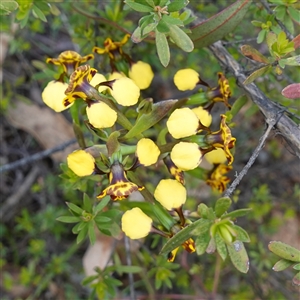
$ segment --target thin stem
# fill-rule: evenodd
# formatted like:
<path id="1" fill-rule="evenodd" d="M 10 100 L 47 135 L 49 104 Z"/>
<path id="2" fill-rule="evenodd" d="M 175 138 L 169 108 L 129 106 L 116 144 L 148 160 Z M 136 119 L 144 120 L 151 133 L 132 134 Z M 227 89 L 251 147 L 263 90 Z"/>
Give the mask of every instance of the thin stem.
<path id="1" fill-rule="evenodd" d="M 126 260 L 127 266 L 131 266 L 132 264 L 130 252 L 130 247 L 129 240 L 127 236 L 125 236 L 124 239 L 126 255 Z M 130 289 L 130 298 L 131 300 L 135 300 L 136 299 L 134 287 L 134 282 L 133 273 L 129 272 L 128 274 Z"/>
<path id="2" fill-rule="evenodd" d="M 214 277 L 212 293 L 212 299 L 215 299 L 216 296 L 219 283 L 221 270 L 222 261 L 220 256 L 217 252 L 216 263 Z"/>
<path id="3" fill-rule="evenodd" d="M 242 179 L 247 173 L 248 171 L 255 161 L 264 145 L 267 138 L 274 125 L 276 124 L 277 120 L 273 119 L 268 123 L 268 125 L 267 129 L 265 132 L 261 138 L 260 137 L 259 143 L 256 148 L 253 152 L 249 160 L 242 170 L 232 183 L 229 188 L 225 191 L 224 196 L 225 197 L 229 197 L 234 191 Z"/>

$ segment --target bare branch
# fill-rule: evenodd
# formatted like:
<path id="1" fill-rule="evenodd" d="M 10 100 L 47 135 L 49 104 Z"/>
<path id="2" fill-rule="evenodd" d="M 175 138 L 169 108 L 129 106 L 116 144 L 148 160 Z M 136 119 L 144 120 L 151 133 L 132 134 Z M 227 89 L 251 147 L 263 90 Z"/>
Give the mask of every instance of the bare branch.
<path id="1" fill-rule="evenodd" d="M 236 78 L 238 83 L 245 91 L 250 97 L 255 104 L 259 107 L 261 111 L 264 115 L 269 125 L 270 124 L 270 120 L 274 119 L 276 120 L 278 115 L 282 113 L 282 109 L 276 106 L 257 86 L 253 83 L 246 85 L 244 83 L 246 76 L 242 68 L 239 64 L 222 45 L 220 41 L 218 41 L 209 47 L 209 48 L 217 59 L 218 59 L 225 69 L 229 70 L 233 73 Z M 300 129 L 297 124 L 284 114 L 283 114 L 275 125 L 275 126 L 290 144 L 293 145 L 293 149 L 298 158 L 300 158 Z"/>

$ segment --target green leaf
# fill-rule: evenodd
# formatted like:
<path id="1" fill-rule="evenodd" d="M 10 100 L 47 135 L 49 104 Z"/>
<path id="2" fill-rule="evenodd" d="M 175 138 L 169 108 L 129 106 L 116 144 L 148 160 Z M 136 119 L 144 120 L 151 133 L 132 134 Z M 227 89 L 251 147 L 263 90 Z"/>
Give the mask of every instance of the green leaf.
<path id="1" fill-rule="evenodd" d="M 82 220 L 78 217 L 74 216 L 63 216 L 56 218 L 56 220 L 61 222 L 68 223 L 76 223 L 81 221 Z"/>
<path id="2" fill-rule="evenodd" d="M 266 65 L 268 66 L 265 66 L 255 71 L 249 76 L 247 77 L 243 83 L 244 84 L 246 85 L 251 83 L 256 79 L 261 76 L 262 76 L 270 70 L 272 69 L 272 66 L 270 65 Z"/>
<path id="3" fill-rule="evenodd" d="M 170 29 L 169 25 L 165 22 L 163 21 L 165 20 L 161 19 L 158 24 L 157 27 L 157 29 L 159 32 L 164 34 L 169 33 Z"/>
<path id="4" fill-rule="evenodd" d="M 231 260 L 236 269 L 243 273 L 247 273 L 249 269 L 249 259 L 245 248 L 242 242 L 237 240 L 231 244 L 228 244 L 227 247 L 228 252 Z"/>
<path id="5" fill-rule="evenodd" d="M 242 95 L 236 100 L 231 108 L 231 110 L 226 112 L 225 114 L 227 117 L 227 122 L 231 122 L 231 121 L 238 113 L 243 106 L 247 103 L 248 99 L 246 95 Z"/>
<path id="6" fill-rule="evenodd" d="M 170 29 L 169 34 L 169 35 L 177 46 L 181 48 L 182 50 L 186 52 L 190 52 L 193 51 L 194 47 L 193 41 L 191 39 L 184 31 L 177 26 L 176 25 L 172 25 L 168 28 Z"/>
<path id="7" fill-rule="evenodd" d="M 103 214 L 99 214 L 94 218 L 94 222 L 95 221 L 97 225 L 101 226 L 103 224 L 101 223 L 106 223 L 112 221 L 112 219 L 108 217 L 104 216 L 101 215 Z"/>
<path id="8" fill-rule="evenodd" d="M 227 34 L 232 32 L 237 25 L 242 21 L 251 4 L 253 3 L 252 0 L 239 0 L 234 3 L 219 13 L 213 16 L 209 19 L 207 21 L 203 22 L 191 29 L 192 31 L 190 37 L 194 42 L 194 46 L 197 48 L 205 47 L 223 38 Z"/>
<path id="9" fill-rule="evenodd" d="M 273 266 L 273 270 L 277 272 L 282 271 L 291 266 L 292 264 L 293 266 L 293 262 L 292 262 L 288 260 L 282 259 L 280 260 Z"/>
<path id="10" fill-rule="evenodd" d="M 299 286 L 300 286 L 300 272 L 298 272 L 294 277 L 292 281 L 294 285 Z"/>
<path id="11" fill-rule="evenodd" d="M 151 112 L 147 114 L 143 114 L 136 122 L 132 128 L 125 136 L 125 138 L 130 139 L 128 138 L 133 138 L 139 134 L 150 128 L 161 120 L 173 107 L 177 102 L 177 100 L 170 99 L 170 100 L 161 101 L 157 103 L 156 103 L 152 106 L 152 110 Z"/>
<path id="12" fill-rule="evenodd" d="M 288 9 L 289 14 L 293 20 L 294 18 L 294 20 L 299 23 L 299 19 L 300 11 L 295 8 L 291 6 L 289 6 Z"/>
<path id="13" fill-rule="evenodd" d="M 33 3 L 32 10 L 33 14 L 38 18 L 44 22 L 47 22 L 47 20 L 43 12 L 34 4 Z"/>
<path id="14" fill-rule="evenodd" d="M 12 0 L 2 0 L 0 3 L 0 15 L 9 15 L 12 11 L 16 10 L 19 6 L 17 2 Z"/>
<path id="15" fill-rule="evenodd" d="M 160 223 L 169 231 L 171 228 L 175 223 L 175 221 L 166 210 L 160 203 L 156 201 L 155 203 L 151 205 L 151 207 L 152 211 Z"/>
<path id="16" fill-rule="evenodd" d="M 293 269 L 298 270 L 299 272 L 300 268 L 300 263 L 296 264 L 294 267 L 293 265 Z"/>
<path id="17" fill-rule="evenodd" d="M 100 199 L 99 205 L 98 203 L 94 210 L 94 214 L 96 214 L 102 210 L 109 202 L 110 201 L 110 197 L 108 196 L 104 197 L 101 201 Z"/>
<path id="18" fill-rule="evenodd" d="M 76 241 L 77 243 L 78 244 L 84 240 L 86 238 L 88 231 L 89 228 L 88 223 L 84 223 L 85 225 L 78 234 L 77 237 Z"/>
<path id="19" fill-rule="evenodd" d="M 215 214 L 217 217 L 221 217 L 228 209 L 231 205 L 232 202 L 230 198 L 228 197 L 223 197 L 218 199 L 215 205 Z"/>
<path id="20" fill-rule="evenodd" d="M 231 229 L 232 227 L 236 233 L 236 239 L 241 241 L 244 242 L 250 242 L 250 238 L 248 234 L 244 229 L 239 226 L 235 225 L 230 225 Z"/>
<path id="21" fill-rule="evenodd" d="M 203 218 L 208 219 L 208 208 L 206 204 L 202 203 L 201 202 L 198 206 L 197 211 L 200 217 Z"/>
<path id="22" fill-rule="evenodd" d="M 225 260 L 227 256 L 227 252 L 226 245 L 224 241 L 218 232 L 217 231 L 214 237 L 216 245 L 216 248 L 223 261 Z"/>
<path id="23" fill-rule="evenodd" d="M 92 211 L 92 202 L 88 195 L 85 193 L 84 192 L 83 201 L 83 207 L 85 211 L 91 213 Z"/>
<path id="24" fill-rule="evenodd" d="M 257 37 L 257 43 L 259 44 L 263 42 L 267 34 L 267 30 L 265 29 L 264 29 L 260 31 Z"/>
<path id="25" fill-rule="evenodd" d="M 221 219 L 227 218 L 234 219 L 238 217 L 244 216 L 245 215 L 249 213 L 252 209 L 253 208 L 244 208 L 246 209 L 242 209 L 236 210 L 222 216 L 221 215 Z"/>
<path id="26" fill-rule="evenodd" d="M 130 7 L 134 10 L 138 11 L 139 12 L 151 12 L 153 11 L 153 7 L 150 7 L 150 6 L 139 3 L 135 2 L 137 1 L 131 0 L 125 0 L 124 2 Z"/>
<path id="27" fill-rule="evenodd" d="M 137 27 L 134 31 L 131 36 L 131 39 L 133 43 L 138 43 L 142 41 L 146 36 L 144 36 L 143 37 L 142 32 L 140 27 Z"/>
<path id="28" fill-rule="evenodd" d="M 170 59 L 170 52 L 168 42 L 166 37 L 164 33 L 159 32 L 156 28 L 155 33 L 155 38 L 157 53 L 161 63 L 164 67 L 167 67 L 169 63 Z"/>
<path id="29" fill-rule="evenodd" d="M 71 210 L 79 215 L 81 215 L 83 211 L 83 209 L 76 205 L 70 202 L 66 202 L 67 205 L 70 209 Z"/>
<path id="30" fill-rule="evenodd" d="M 283 65 L 296 66 L 300 66 L 300 55 L 298 55 L 284 59 L 282 59 L 278 62 L 282 62 L 285 64 Z"/>
<path id="31" fill-rule="evenodd" d="M 117 266 L 116 269 L 117 272 L 121 274 L 124 273 L 139 273 L 143 271 L 143 268 L 138 266 Z"/>
<path id="32" fill-rule="evenodd" d="M 293 247 L 289 245 L 282 242 L 276 241 L 271 241 L 268 246 L 269 250 L 280 257 L 294 262 L 300 262 L 300 251 Z"/>
<path id="33" fill-rule="evenodd" d="M 195 246 L 197 254 L 200 255 L 204 254 L 206 250 L 209 243 L 211 236 L 210 238 L 209 230 L 205 231 L 207 232 L 204 232 L 200 235 L 198 235 L 195 241 Z"/>
<path id="34" fill-rule="evenodd" d="M 160 253 L 160 255 L 166 255 L 173 250 L 182 244 L 187 240 L 193 235 L 199 235 L 204 232 L 207 231 L 211 223 L 209 220 L 201 219 L 200 219 L 185 227 L 166 242 L 166 243 L 163 247 Z"/>
<path id="35" fill-rule="evenodd" d="M 94 222 L 89 222 L 88 229 L 88 234 L 91 245 L 94 245 L 96 240 L 96 235 L 95 231 Z"/>
<path id="36" fill-rule="evenodd" d="M 170 25 L 174 25 L 183 26 L 183 22 L 180 19 L 172 17 L 172 16 L 167 15 L 163 15 L 162 20 L 163 18 L 164 22 Z"/>
<path id="37" fill-rule="evenodd" d="M 178 0 L 171 2 L 168 6 L 168 12 L 173 12 L 181 10 L 183 8 L 188 5 L 189 1 L 187 0 Z"/>

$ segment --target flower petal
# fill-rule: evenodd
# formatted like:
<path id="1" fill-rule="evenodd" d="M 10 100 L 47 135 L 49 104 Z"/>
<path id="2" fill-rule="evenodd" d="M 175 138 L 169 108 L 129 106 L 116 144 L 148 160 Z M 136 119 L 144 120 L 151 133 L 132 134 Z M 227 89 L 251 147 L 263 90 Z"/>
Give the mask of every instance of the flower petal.
<path id="1" fill-rule="evenodd" d="M 160 151 L 156 144 L 150 139 L 146 138 L 141 138 L 137 144 L 136 156 L 138 157 L 140 164 L 144 165 L 145 166 L 149 166 L 156 163 L 158 158 L 160 154 Z"/>
<path id="2" fill-rule="evenodd" d="M 133 64 L 130 69 L 128 74 L 129 76 L 141 90 L 148 88 L 153 80 L 154 74 L 150 65 L 149 64 L 142 61 L 138 61 L 138 62 Z"/>
<path id="3" fill-rule="evenodd" d="M 83 177 L 81 176 L 86 176 L 90 175 L 94 172 L 95 166 L 95 160 L 93 156 L 83 150 L 77 150 L 72 153 L 68 155 L 67 160 L 68 167 L 78 176 Z"/>
<path id="4" fill-rule="evenodd" d="M 182 69 L 176 72 L 175 76 L 174 77 L 174 82 L 176 86 L 180 91 L 193 90 L 196 86 L 199 81 L 199 75 L 195 70 L 188 68 L 186 69 Z"/>

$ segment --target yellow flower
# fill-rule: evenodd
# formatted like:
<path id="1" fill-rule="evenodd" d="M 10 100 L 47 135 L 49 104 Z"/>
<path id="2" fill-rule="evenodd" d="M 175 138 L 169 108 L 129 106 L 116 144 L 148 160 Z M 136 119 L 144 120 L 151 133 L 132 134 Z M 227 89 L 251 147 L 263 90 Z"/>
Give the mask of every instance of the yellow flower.
<path id="1" fill-rule="evenodd" d="M 170 116 L 166 124 L 169 132 L 173 137 L 177 139 L 186 137 L 194 135 L 197 133 L 199 125 L 199 120 L 197 116 L 191 109 L 187 108 L 179 108 L 174 111 Z"/>
<path id="2" fill-rule="evenodd" d="M 180 142 L 173 147 L 170 155 L 171 159 L 178 168 L 184 171 L 192 170 L 196 168 L 200 163 L 202 158 L 202 154 L 201 151 L 196 143 L 184 142 Z"/>
<path id="3" fill-rule="evenodd" d="M 58 57 L 59 58 L 48 58 L 45 63 L 51 63 L 57 65 L 61 65 L 63 68 L 65 73 L 69 76 L 77 69 L 79 65 L 89 60 L 94 58 L 93 54 L 86 55 L 88 56 L 83 56 L 83 57 L 79 54 L 77 52 L 68 50 L 61 53 Z"/>
<path id="4" fill-rule="evenodd" d="M 135 105 L 138 101 L 140 94 L 140 90 L 131 78 L 123 77 L 112 82 L 111 87 L 111 93 L 117 102 L 119 104 L 123 106 L 128 106 Z"/>
<path id="5" fill-rule="evenodd" d="M 137 144 L 136 155 L 139 161 L 139 163 L 145 166 L 149 166 L 156 163 L 158 158 L 160 154 L 160 151 L 156 144 L 150 139 L 148 138 L 143 138 L 139 140 Z"/>
<path id="6" fill-rule="evenodd" d="M 195 243 L 193 239 L 191 238 L 190 238 L 182 244 L 182 246 L 187 252 L 191 253 L 195 252 Z M 173 262 L 175 259 L 177 253 L 179 249 L 179 247 L 177 247 L 168 254 L 168 262 Z"/>
<path id="7" fill-rule="evenodd" d="M 219 72 L 218 75 L 218 87 L 213 88 L 211 89 L 206 93 L 208 98 L 209 99 L 213 102 L 211 103 L 220 102 L 224 102 L 225 105 L 229 108 L 231 108 L 231 106 L 228 102 L 228 100 L 231 96 L 231 92 L 228 80 L 227 79 L 224 75 L 223 73 Z"/>
<path id="8" fill-rule="evenodd" d="M 129 72 L 129 76 L 136 84 L 141 90 L 143 90 L 149 87 L 151 83 L 154 76 L 154 74 L 150 65 L 149 64 L 142 61 L 138 61 L 137 63 L 133 63 L 130 68 Z"/>
<path id="9" fill-rule="evenodd" d="M 206 181 L 207 184 L 212 187 L 213 190 L 216 190 L 222 193 L 225 191 L 227 185 L 230 181 L 231 180 L 227 177 L 223 175 L 227 174 L 231 169 L 232 171 L 232 166 L 228 166 L 223 164 L 219 164 L 214 167 L 214 169 L 210 173 L 208 178 Z"/>
<path id="10" fill-rule="evenodd" d="M 93 156 L 83 150 L 77 150 L 67 156 L 67 162 L 68 166 L 76 175 L 81 177 L 90 175 L 94 172 L 95 168 L 95 160 Z"/>
<path id="11" fill-rule="evenodd" d="M 110 81 L 124 77 L 125 77 L 127 76 L 123 73 L 121 73 L 119 72 L 115 71 L 109 75 L 109 81 Z"/>
<path id="12" fill-rule="evenodd" d="M 63 100 L 64 107 L 65 106 L 67 106 L 74 102 L 77 98 L 81 98 L 85 100 L 88 98 L 93 98 L 93 95 L 98 94 L 98 91 L 89 83 L 97 72 L 97 70 L 93 68 L 92 69 L 89 65 L 85 65 L 77 68 L 71 75 L 69 85 L 65 93 L 67 95 Z"/>
<path id="13" fill-rule="evenodd" d="M 86 111 L 89 122 L 93 127 L 101 129 L 102 128 L 108 128 L 112 127 L 115 123 L 117 119 L 117 113 L 106 104 L 107 103 L 101 102 L 92 102 L 86 107 Z"/>
<path id="14" fill-rule="evenodd" d="M 227 159 L 224 150 L 222 148 L 218 148 L 216 149 L 211 151 L 205 154 L 205 158 L 209 163 L 214 164 L 218 164 L 226 162 Z"/>
<path id="15" fill-rule="evenodd" d="M 44 103 L 55 111 L 60 112 L 68 108 L 63 105 L 63 100 L 65 97 L 65 91 L 68 87 L 68 83 L 63 83 L 59 81 L 50 81 L 45 88 L 42 93 L 42 98 Z"/>
<path id="16" fill-rule="evenodd" d="M 125 212 L 122 217 L 121 222 L 122 230 L 129 238 L 134 239 L 139 239 L 147 236 L 151 230 L 152 226 L 152 219 L 145 214 L 140 208 L 136 207 L 132 209 Z"/>
<path id="17" fill-rule="evenodd" d="M 163 206 L 168 210 L 171 210 L 175 208 L 178 208 L 185 203 L 186 199 L 186 190 L 184 186 L 176 180 L 170 179 L 164 179 L 159 182 L 159 183 L 156 188 L 154 194 L 155 199 Z"/>
<path id="18" fill-rule="evenodd" d="M 218 131 L 211 133 L 207 134 L 205 137 L 206 142 L 210 145 L 216 148 L 222 148 L 224 151 L 228 161 L 228 165 L 231 165 L 233 161 L 233 157 L 229 149 L 233 148 L 236 140 L 236 138 L 232 137 L 230 128 L 227 126 L 226 121 L 226 117 L 225 115 L 221 115 L 220 131 L 219 129 Z"/>
<path id="19" fill-rule="evenodd" d="M 107 81 L 107 80 L 104 75 L 97 73 L 96 73 L 90 82 L 90 86 L 91 85 L 94 87 L 100 83 Z M 100 92 L 104 92 L 103 91 L 108 89 L 108 87 L 106 86 L 101 86 L 101 84 L 98 88 L 99 93 Z"/>
<path id="20" fill-rule="evenodd" d="M 176 72 L 176 73 L 174 77 L 174 82 L 176 86 L 180 91 L 193 90 L 199 82 L 199 75 L 195 70 L 188 68 L 186 69 L 182 69 Z"/>
<path id="21" fill-rule="evenodd" d="M 204 127 L 209 127 L 211 125 L 212 121 L 212 115 L 208 112 L 210 111 L 205 110 L 202 106 L 198 106 L 200 107 L 194 108 L 191 110 L 196 114 L 202 125 L 206 126 Z"/>
<path id="22" fill-rule="evenodd" d="M 174 164 L 175 163 L 171 160 L 169 155 L 168 155 L 164 158 L 164 162 L 168 169 L 171 175 L 173 175 L 175 179 L 179 182 L 184 185 L 185 183 L 184 176 L 184 172 Z"/>
<path id="23" fill-rule="evenodd" d="M 128 180 L 122 164 L 118 162 L 115 162 L 115 163 L 111 165 L 111 169 L 109 175 L 109 179 L 110 185 L 97 196 L 97 198 L 102 198 L 107 195 L 110 195 L 111 199 L 114 200 L 121 200 L 128 197 L 132 192 L 144 189 L 144 187 L 137 186 L 137 185 L 133 183 Z"/>
<path id="24" fill-rule="evenodd" d="M 96 47 L 93 48 L 93 52 L 95 52 L 98 54 L 103 54 L 107 53 L 109 55 L 110 59 L 115 60 L 118 56 L 122 56 L 124 52 L 123 52 L 122 48 L 124 44 L 125 45 L 129 39 L 130 36 L 131 35 L 127 34 L 123 37 L 122 41 L 118 42 L 113 41 L 111 38 L 107 38 L 104 42 L 104 48 Z"/>

